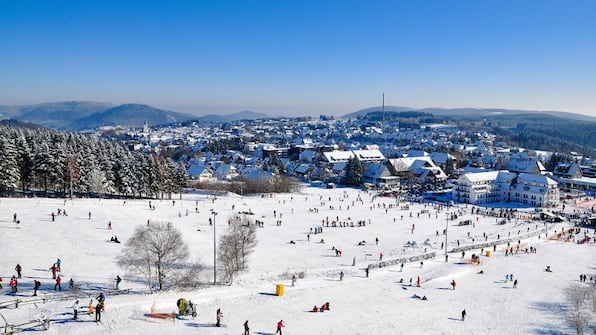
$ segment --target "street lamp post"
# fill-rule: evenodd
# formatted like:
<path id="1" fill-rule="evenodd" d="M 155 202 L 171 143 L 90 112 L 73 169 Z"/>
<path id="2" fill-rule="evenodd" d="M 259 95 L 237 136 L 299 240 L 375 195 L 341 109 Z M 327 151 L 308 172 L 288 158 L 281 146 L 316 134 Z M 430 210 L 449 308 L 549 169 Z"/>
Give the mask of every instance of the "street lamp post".
<path id="1" fill-rule="evenodd" d="M 216 233 L 215 222 L 215 218 L 218 213 L 212 210 L 211 208 L 211 210 L 213 217 L 213 246 L 214 254 L 213 258 L 214 266 L 214 285 L 216 285 L 217 276 L 216 275 L 216 256 L 217 258 L 216 249 Z"/>
<path id="2" fill-rule="evenodd" d="M 449 215 L 450 215 L 448 211 L 446 219 L 445 234 L 445 256 L 446 262 L 448 261 L 447 246 L 448 236 L 447 238 L 448 228 Z"/>

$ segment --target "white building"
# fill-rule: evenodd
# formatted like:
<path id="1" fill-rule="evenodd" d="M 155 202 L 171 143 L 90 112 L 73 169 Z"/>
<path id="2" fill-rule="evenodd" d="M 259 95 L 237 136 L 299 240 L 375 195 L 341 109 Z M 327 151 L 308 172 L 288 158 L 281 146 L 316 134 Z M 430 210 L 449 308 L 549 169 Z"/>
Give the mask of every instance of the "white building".
<path id="1" fill-rule="evenodd" d="M 497 202 L 505 202 L 509 201 L 509 190 L 512 180 L 515 178 L 516 174 L 506 171 L 487 171 L 489 172 L 466 173 L 457 180 L 457 185 L 453 190 L 452 197 L 455 202 L 474 204 L 481 204 Z"/>
<path id="2" fill-rule="evenodd" d="M 560 195 L 557 182 L 547 176 L 541 175 L 536 175 L 524 173 L 518 174 L 507 171 L 488 171 L 490 172 L 468 173 L 464 174 L 458 179 L 457 184 L 452 193 L 453 200 L 460 203 L 481 204 L 500 202 L 515 202 L 538 207 L 550 207 L 558 205 Z"/>
<path id="3" fill-rule="evenodd" d="M 557 182 L 549 177 L 544 175 L 539 175 L 522 173 L 518 175 L 511 187 L 511 201 L 512 201 L 538 207 L 553 207 L 559 205 L 560 194 Z"/>

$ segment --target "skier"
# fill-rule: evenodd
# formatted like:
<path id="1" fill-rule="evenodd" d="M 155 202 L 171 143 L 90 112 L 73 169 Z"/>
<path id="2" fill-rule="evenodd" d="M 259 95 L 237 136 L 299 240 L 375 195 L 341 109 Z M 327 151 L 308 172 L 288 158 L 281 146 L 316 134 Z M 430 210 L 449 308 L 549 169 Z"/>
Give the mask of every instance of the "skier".
<path id="1" fill-rule="evenodd" d="M 292 277 L 292 286 L 295 286 L 296 281 L 296 277 L 295 273 Z"/>
<path id="2" fill-rule="evenodd" d="M 119 285 L 122 280 L 120 276 L 118 274 L 115 280 L 116 284 L 115 288 L 118 290 L 119 289 Z"/>
<path id="3" fill-rule="evenodd" d="M 282 335 L 282 328 L 285 327 L 284 322 L 283 324 L 283 320 L 280 320 L 277 324 L 277 329 L 274 335 L 278 334 Z"/>
<path id="4" fill-rule="evenodd" d="M 20 264 L 17 264 L 15 268 L 15 270 L 17 273 L 17 278 L 21 278 L 22 277 L 21 274 L 22 268 Z"/>
<path id="5" fill-rule="evenodd" d="M 74 280 L 71 278 L 70 277 L 69 284 L 69 290 L 75 289 L 74 288 Z"/>
<path id="6" fill-rule="evenodd" d="M 56 268 L 57 272 L 61 272 L 61 262 L 60 258 L 57 258 L 56 264 Z"/>
<path id="7" fill-rule="evenodd" d="M 40 281 L 36 280 L 34 280 L 34 291 L 33 296 L 37 296 L 37 292 L 41 285 Z"/>
<path id="8" fill-rule="evenodd" d="M 516 288 L 518 283 L 518 281 L 519 280 L 515 279 L 513 284 L 513 288 Z"/>
<path id="9" fill-rule="evenodd" d="M 461 320 L 464 321 L 465 319 L 466 314 L 466 310 L 464 310 L 466 309 L 462 310 L 461 315 Z"/>
<path id="10" fill-rule="evenodd" d="M 343 281 L 344 274 L 343 271 L 340 271 L 339 278 L 340 281 Z"/>
<path id="11" fill-rule="evenodd" d="M 249 335 L 249 331 L 250 329 L 248 324 L 248 320 L 246 320 L 244 324 L 244 335 Z"/>
<path id="12" fill-rule="evenodd" d="M 220 327 L 220 323 L 222 316 L 223 318 L 223 313 L 222 313 L 220 308 L 218 308 L 216 314 L 216 327 Z"/>
<path id="13" fill-rule="evenodd" d="M 3 288 L 2 283 L 3 281 L 1 276 L 0 279 L 0 290 L 4 289 Z"/>
<path id="14" fill-rule="evenodd" d="M 453 289 L 454 290 L 455 290 L 456 284 L 455 280 L 452 280 L 451 285 Z"/>
<path id="15" fill-rule="evenodd" d="M 57 279 L 56 278 L 57 267 L 55 263 L 51 266 L 53 267 L 48 268 L 52 271 L 52 275 L 53 279 Z"/>
<path id="16" fill-rule="evenodd" d="M 73 306 L 73 319 L 76 320 L 77 320 L 79 305 L 79 300 L 76 300 L 76 301 Z"/>

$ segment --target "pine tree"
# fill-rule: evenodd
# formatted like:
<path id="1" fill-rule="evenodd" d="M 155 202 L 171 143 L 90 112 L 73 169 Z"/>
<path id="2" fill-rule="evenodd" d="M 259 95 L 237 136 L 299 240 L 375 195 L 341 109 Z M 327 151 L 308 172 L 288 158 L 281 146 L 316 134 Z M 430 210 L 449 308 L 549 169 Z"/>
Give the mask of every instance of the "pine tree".
<path id="1" fill-rule="evenodd" d="M 360 162 L 356 157 L 351 157 L 348 161 L 346 168 L 345 184 L 349 185 L 358 186 L 362 184 L 363 174 L 363 168 Z"/>

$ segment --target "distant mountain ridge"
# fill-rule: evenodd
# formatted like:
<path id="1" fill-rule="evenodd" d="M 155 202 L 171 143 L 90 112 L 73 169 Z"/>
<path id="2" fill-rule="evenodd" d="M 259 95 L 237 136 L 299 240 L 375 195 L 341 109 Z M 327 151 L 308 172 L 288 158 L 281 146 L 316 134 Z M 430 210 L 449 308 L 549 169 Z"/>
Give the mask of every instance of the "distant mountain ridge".
<path id="1" fill-rule="evenodd" d="M 384 106 L 385 113 L 414 112 L 419 112 L 431 114 L 435 116 L 446 116 L 471 118 L 475 118 L 479 120 L 489 117 L 520 115 L 548 115 L 564 119 L 569 119 L 583 121 L 596 122 L 596 117 L 586 115 L 567 112 L 551 111 L 543 111 L 521 110 L 510 109 L 490 108 L 438 108 L 434 107 L 424 108 L 414 108 L 403 106 Z M 366 108 L 355 112 L 343 115 L 342 118 L 354 118 L 365 115 L 372 112 L 382 112 L 383 106 L 376 106 L 374 107 Z"/>
<path id="2" fill-rule="evenodd" d="M 225 115 L 211 114 L 206 115 L 196 118 L 197 121 L 204 122 L 228 122 L 240 120 L 250 120 L 271 118 L 271 116 L 262 113 L 258 113 L 250 111 L 244 111 Z"/>
<path id="3" fill-rule="evenodd" d="M 227 115 L 212 115 L 198 116 L 155 108 L 144 104 L 124 104 L 116 106 L 111 104 L 91 101 L 69 101 L 65 102 L 42 103 L 37 105 L 15 106 L 0 106 L 0 120 L 12 119 L 24 122 L 33 123 L 45 127 L 58 130 L 79 131 L 93 129 L 104 126 L 142 127 L 145 122 L 152 126 L 195 120 L 201 122 L 225 122 L 246 119 L 269 118 L 267 115 L 253 112 L 245 111 Z"/>

